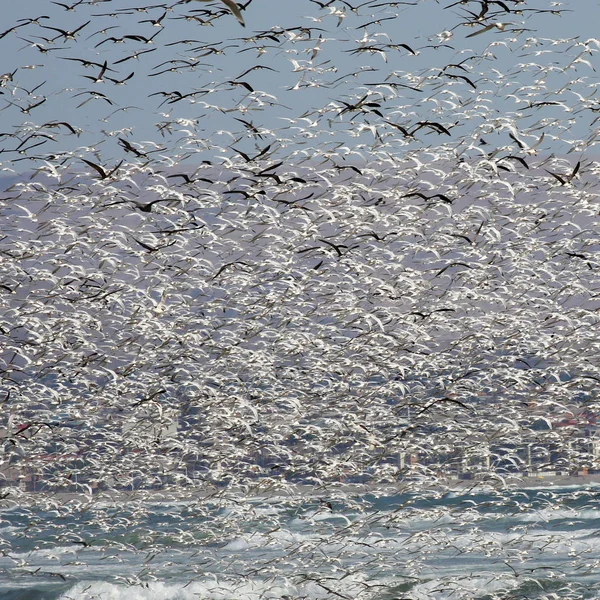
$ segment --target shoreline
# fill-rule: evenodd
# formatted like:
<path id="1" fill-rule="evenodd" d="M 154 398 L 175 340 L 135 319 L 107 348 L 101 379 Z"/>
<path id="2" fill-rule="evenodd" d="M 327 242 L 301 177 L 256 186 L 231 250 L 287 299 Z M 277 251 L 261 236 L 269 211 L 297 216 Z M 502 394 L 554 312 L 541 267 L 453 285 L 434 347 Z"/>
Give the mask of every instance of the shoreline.
<path id="1" fill-rule="evenodd" d="M 343 494 L 362 495 L 372 493 L 379 495 L 390 495 L 423 491 L 447 493 L 467 493 L 484 489 L 530 489 L 550 487 L 556 488 L 600 485 L 600 474 L 574 476 L 554 475 L 521 477 L 513 475 L 505 477 L 494 474 L 471 479 L 452 479 L 434 478 L 382 483 L 358 483 L 332 482 L 319 486 L 283 483 L 279 485 L 249 486 L 245 489 L 207 487 L 191 488 L 183 490 L 110 490 L 89 494 L 81 492 L 71 492 L 19 491 L 14 495 L 10 494 L 0 500 L 0 509 L 35 504 L 37 500 L 64 503 L 76 502 L 87 505 L 97 503 L 117 504 L 122 502 L 137 501 L 158 503 L 163 502 L 193 502 L 245 497 L 250 498 L 272 498 L 276 497 L 301 498 L 321 498 L 327 495 Z"/>

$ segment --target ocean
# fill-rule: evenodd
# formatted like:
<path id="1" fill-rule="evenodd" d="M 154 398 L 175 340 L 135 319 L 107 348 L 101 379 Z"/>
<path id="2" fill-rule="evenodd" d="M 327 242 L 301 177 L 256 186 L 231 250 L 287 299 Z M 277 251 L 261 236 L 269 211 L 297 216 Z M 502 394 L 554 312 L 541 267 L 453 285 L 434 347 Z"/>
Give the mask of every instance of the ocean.
<path id="1" fill-rule="evenodd" d="M 340 599 L 411 600 L 468 598 L 481 600 L 510 599 L 600 598 L 599 487 L 595 485 L 557 486 L 499 489 L 481 485 L 452 491 L 436 489 L 399 492 L 389 489 L 354 491 L 326 489 L 303 493 L 249 497 L 221 491 L 207 497 L 172 501 L 133 498 L 111 502 L 72 499 L 61 504 L 4 508 L 0 514 L 0 598 L 19 600 L 190 600 L 199 598 L 233 600 L 336 598 Z"/>

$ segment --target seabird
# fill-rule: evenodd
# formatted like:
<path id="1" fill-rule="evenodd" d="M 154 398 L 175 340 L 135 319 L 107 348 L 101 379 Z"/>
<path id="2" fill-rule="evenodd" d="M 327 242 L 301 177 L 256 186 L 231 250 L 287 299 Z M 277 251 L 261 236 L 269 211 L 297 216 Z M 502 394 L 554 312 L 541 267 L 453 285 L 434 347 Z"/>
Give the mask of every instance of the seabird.
<path id="1" fill-rule="evenodd" d="M 236 2 L 232 0 L 221 0 L 236 18 L 241 25 L 245 27 L 245 23 L 240 10 Z M 202 2 L 209 2 L 213 0 L 195 0 Z"/>

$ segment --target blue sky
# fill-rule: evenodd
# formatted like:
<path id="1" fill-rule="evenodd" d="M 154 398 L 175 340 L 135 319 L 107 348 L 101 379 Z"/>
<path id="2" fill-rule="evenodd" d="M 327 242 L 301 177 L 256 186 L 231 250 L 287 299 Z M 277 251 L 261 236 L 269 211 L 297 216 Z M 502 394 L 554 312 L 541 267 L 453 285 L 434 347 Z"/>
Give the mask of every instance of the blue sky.
<path id="1" fill-rule="evenodd" d="M 450 6 L 451 1 L 421 0 L 414 5 L 356 2 L 354 13 L 342 1 L 325 8 L 307 0 L 295 1 L 253 0 L 244 12 L 247 28 L 243 28 L 218 0 L 212 3 L 169 3 L 167 12 L 162 5 L 125 0 L 78 5 L 72 10 L 46 0 L 30 0 L 5 6 L 3 21 L 5 28 L 20 25 L 0 39 L 0 74 L 16 71 L 12 81 L 6 82 L 0 102 L 0 131 L 23 134 L 49 122 L 67 122 L 80 133 L 76 138 L 63 126 L 52 126 L 53 138 L 40 145 L 42 153 L 87 148 L 109 158 L 123 156 L 114 141 L 123 136 L 133 143 L 152 142 L 156 151 L 167 153 L 173 139 L 167 131 L 195 131 L 211 148 L 207 156 L 238 143 L 248 152 L 265 146 L 268 136 L 238 142 L 248 134 L 248 123 L 271 132 L 289 146 L 301 141 L 301 146 L 348 141 L 349 131 L 359 140 L 372 134 L 376 113 L 364 119 L 339 111 L 367 94 L 383 117 L 401 124 L 442 115 L 451 124 L 452 97 L 461 105 L 488 102 L 489 112 L 458 114 L 461 127 L 479 127 L 492 115 L 498 118 L 515 109 L 514 96 L 533 79 L 540 81 L 538 64 L 557 65 L 544 79 L 545 87 L 531 95 L 537 103 L 564 85 L 593 92 L 596 59 L 574 44 L 594 37 L 600 11 L 599 0 L 574 0 L 561 3 L 529 2 L 520 8 L 565 10 L 561 15 L 529 12 L 491 19 L 506 24 L 506 31 L 461 25 L 478 4 Z M 565 113 L 547 106 L 549 118 L 564 121 Z M 5 159 L 15 159 L 14 146 L 5 140 Z M 72 31 L 84 25 L 74 40 L 66 39 L 59 30 Z M 220 12 L 224 13 L 207 25 L 189 18 L 194 15 L 206 20 Z M 102 81 L 95 81 L 105 60 L 108 66 Z M 442 72 L 446 65 L 466 60 L 461 66 Z M 85 67 L 78 59 L 96 62 L 98 66 Z M 584 136 L 587 119 L 575 136 Z M 566 68 L 581 53 L 577 67 Z M 372 87 L 390 81 L 395 87 Z M 385 54 L 376 49 L 391 43 Z M 277 34 L 260 38 L 260 31 Z M 536 123 L 522 120 L 526 129 Z M 36 24 L 26 21 L 43 16 Z M 373 51 L 356 51 L 367 46 Z M 311 31 L 290 28 L 311 27 Z"/>

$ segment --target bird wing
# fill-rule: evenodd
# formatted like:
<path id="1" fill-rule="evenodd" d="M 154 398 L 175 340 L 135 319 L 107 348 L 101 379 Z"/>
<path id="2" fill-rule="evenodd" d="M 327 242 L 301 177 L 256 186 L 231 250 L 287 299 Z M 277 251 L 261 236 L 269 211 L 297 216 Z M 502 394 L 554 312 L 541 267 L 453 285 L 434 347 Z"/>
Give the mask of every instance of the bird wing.
<path id="1" fill-rule="evenodd" d="M 241 25 L 245 27 L 245 23 L 240 10 L 236 2 L 232 0 L 220 0 L 225 4 L 240 23 Z"/>
<path id="2" fill-rule="evenodd" d="M 245 27 L 245 23 L 238 5 L 235 1 L 231 0 L 221 0 L 227 7 L 240 23 L 241 25 Z M 198 0 L 196 1 L 207 2 L 212 0 Z"/>

